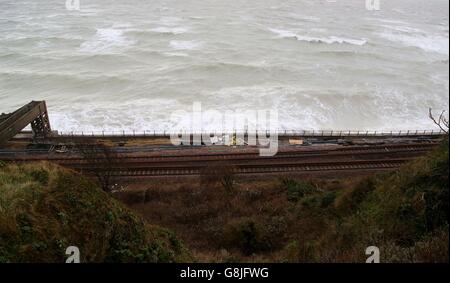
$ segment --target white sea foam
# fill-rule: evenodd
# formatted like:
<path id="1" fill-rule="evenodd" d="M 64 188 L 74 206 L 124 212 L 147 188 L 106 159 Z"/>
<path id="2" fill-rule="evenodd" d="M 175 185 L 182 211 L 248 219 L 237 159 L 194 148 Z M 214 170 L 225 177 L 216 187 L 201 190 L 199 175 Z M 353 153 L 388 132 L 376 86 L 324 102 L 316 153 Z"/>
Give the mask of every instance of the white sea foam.
<path id="1" fill-rule="evenodd" d="M 367 40 L 363 39 L 352 39 L 339 37 L 335 36 L 325 37 L 319 37 L 301 36 L 297 36 L 297 40 L 302 41 L 313 42 L 331 44 L 337 43 L 340 44 L 348 44 L 361 46 L 367 43 Z"/>
<path id="2" fill-rule="evenodd" d="M 307 36 L 303 35 L 299 35 L 293 32 L 288 30 L 274 29 L 268 29 L 271 31 L 279 36 L 279 37 L 284 38 L 294 38 L 298 40 L 299 41 L 304 41 L 313 43 L 340 44 L 346 44 L 357 45 L 361 46 L 367 43 L 367 40 L 363 39 L 353 39 L 340 37 L 336 36 L 320 37 Z"/>
<path id="3" fill-rule="evenodd" d="M 274 33 L 278 35 L 279 37 L 286 38 L 295 38 L 298 36 L 293 32 L 288 30 L 276 29 L 270 28 L 269 30 Z"/>
<path id="4" fill-rule="evenodd" d="M 436 28 L 441 31 L 439 34 L 431 33 L 413 26 L 412 25 L 401 21 L 391 20 L 379 20 L 388 24 L 381 25 L 385 30 L 385 31 L 378 33 L 379 36 L 392 42 L 398 42 L 407 46 L 419 48 L 425 51 L 438 53 L 448 55 L 449 53 L 448 26 L 443 29 L 441 25 Z"/>
<path id="5" fill-rule="evenodd" d="M 380 37 L 387 39 L 393 42 L 398 42 L 403 44 L 407 46 L 419 48 L 423 50 L 428 52 L 432 52 L 447 55 L 449 55 L 449 38 L 441 35 L 415 34 L 402 34 L 390 32 L 379 33 Z"/>
<path id="6" fill-rule="evenodd" d="M 96 30 L 96 34 L 90 39 L 81 44 L 80 49 L 83 52 L 100 52 L 107 51 L 114 47 L 122 47 L 127 46 L 133 44 L 133 41 L 127 39 L 124 35 L 124 30 L 120 29 L 110 28 L 101 28 Z"/>
<path id="7" fill-rule="evenodd" d="M 150 98 L 148 99 L 138 99 L 131 101 L 125 101 L 121 100 L 121 103 L 113 103 L 109 102 L 95 103 L 90 104 L 86 102 L 82 104 L 77 104 L 70 107 L 50 108 L 49 113 L 53 128 L 67 132 L 68 133 L 73 131 L 79 134 L 84 130 L 84 134 L 89 134 L 92 132 L 99 134 L 104 130 L 110 133 L 120 134 L 124 130 L 131 131 L 135 130 L 141 132 L 145 130 L 157 131 L 161 131 L 169 129 L 173 126 L 167 116 L 167 114 L 172 112 L 176 109 L 181 109 L 182 107 L 178 100 L 172 99 Z M 123 119 L 119 120 L 115 118 L 117 116 L 113 113 L 121 113 Z M 162 112 L 155 112 L 153 105 L 158 105 L 158 109 Z M 85 124 L 81 121 L 89 121 Z M 133 109 L 133 111 L 128 110 Z"/>

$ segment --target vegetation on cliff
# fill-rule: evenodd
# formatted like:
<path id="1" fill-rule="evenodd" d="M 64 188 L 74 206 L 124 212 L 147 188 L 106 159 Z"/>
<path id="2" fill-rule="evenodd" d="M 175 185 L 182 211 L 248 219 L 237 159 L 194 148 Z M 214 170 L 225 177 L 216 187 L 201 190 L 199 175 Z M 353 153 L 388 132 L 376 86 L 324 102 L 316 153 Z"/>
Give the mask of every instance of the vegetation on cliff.
<path id="1" fill-rule="evenodd" d="M 302 178 L 291 175 L 276 179 L 239 180 L 236 176 L 232 191 L 219 180 L 212 182 L 194 181 L 188 182 L 147 182 L 142 187 L 120 193 L 120 198 L 134 209 L 144 215 L 148 221 L 174 230 L 182 239 L 200 261 L 313 262 L 365 262 L 367 256 L 364 252 L 368 246 L 377 246 L 380 250 L 382 262 L 448 262 L 449 235 L 448 230 L 449 196 L 448 178 L 449 168 L 448 138 L 438 149 L 396 171 L 360 178 L 346 178 L 328 181 Z"/>
<path id="2" fill-rule="evenodd" d="M 21 166 L 1 164 L 0 173 L 0 262 L 64 262 L 68 256 L 65 253 L 67 246 L 77 246 L 80 251 L 81 262 L 169 262 L 189 260 L 189 256 L 182 244 L 171 231 L 154 226 L 150 226 L 142 219 L 102 190 L 96 185 L 75 172 L 47 163 L 40 163 Z"/>
<path id="3" fill-rule="evenodd" d="M 246 180 L 227 174 L 213 174 L 207 179 L 201 177 L 184 183 L 179 180 L 147 181 L 114 195 L 143 216 L 138 216 L 93 183 L 73 171 L 46 163 L 19 166 L 0 163 L 0 262 L 64 262 L 66 258 L 65 249 L 69 246 L 79 246 L 82 262 L 163 262 L 186 261 L 231 262 L 364 262 L 367 256 L 364 252 L 369 245 L 379 247 L 382 262 L 448 262 L 449 229 L 448 225 L 449 201 L 449 146 L 447 138 L 438 149 L 398 170 L 361 178 L 345 178 L 334 180 L 316 180 L 293 175 L 276 178 Z M 146 224 L 143 218 L 149 223 L 169 228 L 189 247 L 190 253 L 170 230 Z"/>

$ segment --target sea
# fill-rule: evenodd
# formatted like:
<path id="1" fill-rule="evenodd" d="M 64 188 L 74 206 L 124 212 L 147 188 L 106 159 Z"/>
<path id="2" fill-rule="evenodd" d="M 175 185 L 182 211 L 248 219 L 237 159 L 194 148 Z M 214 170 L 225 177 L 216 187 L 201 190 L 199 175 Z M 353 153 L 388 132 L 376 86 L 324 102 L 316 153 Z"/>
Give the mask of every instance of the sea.
<path id="1" fill-rule="evenodd" d="M 168 131 L 178 123 L 173 117 L 189 121 L 189 117 L 173 113 L 191 113 L 194 104 L 201 105 L 202 111 L 215 110 L 218 115 L 227 111 L 239 114 L 249 110 L 254 111 L 271 109 L 278 112 L 278 129 L 283 130 L 344 130 L 379 131 L 436 129 L 428 116 L 429 107 L 438 113 L 449 107 L 449 0 L 141 0 L 0 0 L 0 112 L 8 113 L 33 100 L 46 100 L 52 128 L 61 132 L 118 131 Z M 218 129 L 222 120 L 211 117 L 201 120 L 205 128 Z"/>

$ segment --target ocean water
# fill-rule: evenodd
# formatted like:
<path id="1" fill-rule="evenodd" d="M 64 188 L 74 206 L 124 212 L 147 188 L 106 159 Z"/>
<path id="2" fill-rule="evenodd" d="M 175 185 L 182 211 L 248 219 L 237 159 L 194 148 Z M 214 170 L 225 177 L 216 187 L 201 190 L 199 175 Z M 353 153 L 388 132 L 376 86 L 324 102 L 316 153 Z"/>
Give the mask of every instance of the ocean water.
<path id="1" fill-rule="evenodd" d="M 0 0 L 0 112 L 9 112 L 31 100 L 47 100 L 53 129 L 64 131 L 164 130 L 172 127 L 171 113 L 178 110 L 191 110 L 193 102 L 201 102 L 203 109 L 229 110 L 241 113 L 246 110 L 278 109 L 280 129 L 407 130 L 434 129 L 427 116 L 429 107 L 439 110 L 449 108 L 449 0 L 380 0 L 380 11 L 368 11 L 364 0 L 134 0 L 80 0 L 80 10 L 67 10 L 65 0 Z M 205 119 L 205 127 L 215 128 L 218 121 Z"/>

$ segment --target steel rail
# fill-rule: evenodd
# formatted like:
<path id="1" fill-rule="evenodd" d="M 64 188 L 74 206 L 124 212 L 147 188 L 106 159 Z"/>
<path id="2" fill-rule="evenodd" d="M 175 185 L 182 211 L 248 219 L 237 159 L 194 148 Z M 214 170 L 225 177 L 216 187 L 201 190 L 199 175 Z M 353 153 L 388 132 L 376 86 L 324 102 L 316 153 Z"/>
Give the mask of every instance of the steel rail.
<path id="1" fill-rule="evenodd" d="M 240 165 L 233 168 L 232 169 L 235 174 L 248 174 L 271 173 L 300 172 L 299 171 L 311 172 L 324 171 L 343 171 L 366 170 L 384 170 L 397 168 L 411 160 L 409 159 L 395 159 L 391 160 L 366 160 L 339 162 L 326 162 L 304 163 L 293 163 L 279 164 L 275 166 L 266 164 L 252 164 Z M 108 172 L 112 176 L 121 177 L 144 176 L 192 176 L 201 175 L 203 169 L 207 166 L 202 166 L 160 167 L 136 168 L 119 168 Z M 83 168 L 82 172 L 95 173 L 101 173 L 101 170 L 97 168 Z"/>
<path id="2" fill-rule="evenodd" d="M 417 152 L 421 153 L 431 150 L 437 146 L 437 144 L 407 144 L 405 145 L 388 145 L 366 146 L 353 146 L 344 148 L 313 150 L 291 150 L 278 152 L 275 156 L 269 157 L 260 156 L 258 152 L 243 152 L 199 153 L 185 154 L 181 155 L 135 156 L 120 155 L 113 157 L 114 159 L 139 161 L 144 162 L 169 162 L 185 160 L 188 161 L 228 160 L 243 159 L 268 159 L 289 158 L 321 156 L 325 155 L 332 156 L 337 156 L 361 154 L 391 154 L 413 152 Z M 78 156 L 58 157 L 49 156 L 29 157 L 28 154 L 22 157 L 15 154 L 12 156 L 3 156 L 2 160 L 6 161 L 23 162 L 38 161 L 45 160 L 58 163 L 83 162 L 87 162 L 91 159 L 105 159 L 105 157 L 82 157 Z"/>

